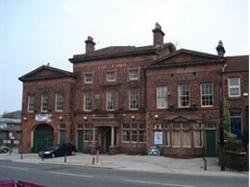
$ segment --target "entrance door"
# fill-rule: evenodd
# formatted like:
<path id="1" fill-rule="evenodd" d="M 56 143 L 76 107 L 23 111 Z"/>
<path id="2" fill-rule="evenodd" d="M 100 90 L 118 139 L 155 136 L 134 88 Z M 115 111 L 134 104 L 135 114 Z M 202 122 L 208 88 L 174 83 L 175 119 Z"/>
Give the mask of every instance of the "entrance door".
<path id="1" fill-rule="evenodd" d="M 216 131 L 214 130 L 206 130 L 206 156 L 216 156 Z"/>
<path id="2" fill-rule="evenodd" d="M 33 151 L 36 152 L 42 151 L 49 147 L 53 145 L 53 128 L 51 126 L 44 124 L 42 125 L 38 125 L 35 130 L 34 133 L 34 144 Z"/>
<path id="3" fill-rule="evenodd" d="M 83 150 L 83 130 L 78 130 L 77 133 L 78 133 L 77 136 L 77 145 L 78 151 L 82 152 Z"/>
<path id="4" fill-rule="evenodd" d="M 62 143 L 65 143 L 65 130 L 60 130 L 60 141 L 58 142 Z"/>
<path id="5" fill-rule="evenodd" d="M 111 128 L 109 127 L 101 127 L 101 142 L 102 152 L 106 153 L 109 152 L 109 148 L 111 144 Z"/>

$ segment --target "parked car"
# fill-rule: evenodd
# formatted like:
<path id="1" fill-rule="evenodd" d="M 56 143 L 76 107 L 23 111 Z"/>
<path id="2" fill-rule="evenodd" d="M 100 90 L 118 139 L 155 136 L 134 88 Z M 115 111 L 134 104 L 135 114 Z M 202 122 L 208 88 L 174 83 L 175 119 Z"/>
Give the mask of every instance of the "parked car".
<path id="1" fill-rule="evenodd" d="M 70 143 L 64 143 L 62 144 L 58 144 L 51 147 L 43 151 L 41 151 L 39 152 L 39 156 L 43 158 L 47 158 L 51 157 L 52 158 L 66 155 L 75 155 L 76 151 L 77 151 L 75 146 Z"/>
<path id="2" fill-rule="evenodd" d="M 2 145 L 0 145 L 0 153 L 6 153 L 10 150 L 9 147 Z"/>

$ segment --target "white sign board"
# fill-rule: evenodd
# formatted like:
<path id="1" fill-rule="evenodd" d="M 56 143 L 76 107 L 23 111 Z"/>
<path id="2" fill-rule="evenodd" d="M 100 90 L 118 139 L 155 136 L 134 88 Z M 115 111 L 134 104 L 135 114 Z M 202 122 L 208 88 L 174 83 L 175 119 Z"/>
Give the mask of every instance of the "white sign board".
<path id="1" fill-rule="evenodd" d="M 155 131 L 154 134 L 154 144 L 157 145 L 162 145 L 163 143 L 163 132 L 161 131 Z"/>
<path id="2" fill-rule="evenodd" d="M 35 116 L 35 120 L 38 122 L 51 122 L 51 118 L 50 120 L 51 115 L 49 114 L 36 114 Z"/>

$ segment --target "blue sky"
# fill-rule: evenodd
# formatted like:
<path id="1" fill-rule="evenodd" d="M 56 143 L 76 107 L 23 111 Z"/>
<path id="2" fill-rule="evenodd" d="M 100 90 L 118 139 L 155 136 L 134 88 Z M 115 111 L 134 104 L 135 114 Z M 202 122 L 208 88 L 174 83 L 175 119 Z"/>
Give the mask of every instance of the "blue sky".
<path id="1" fill-rule="evenodd" d="M 165 42 L 172 42 L 177 44 L 177 48 L 184 48 L 216 54 L 215 48 L 219 40 L 222 40 L 226 49 L 227 56 L 248 54 L 248 7 L 247 0 L 191 0 L 187 1 L 183 0 L 124 0 L 45 0 L 37 1 L 27 0 L 23 1 L 17 0 L 0 0 L 0 114 L 6 111 L 21 110 L 22 88 L 22 84 L 17 78 L 40 66 L 49 62 L 51 66 L 64 69 L 72 72 L 72 64 L 67 60 L 74 54 L 84 53 L 84 41 L 88 35 L 92 36 L 97 44 L 97 49 L 109 46 L 122 45 L 131 45 L 140 46 L 152 44 L 152 32 L 155 22 L 159 22 L 165 34 Z"/>

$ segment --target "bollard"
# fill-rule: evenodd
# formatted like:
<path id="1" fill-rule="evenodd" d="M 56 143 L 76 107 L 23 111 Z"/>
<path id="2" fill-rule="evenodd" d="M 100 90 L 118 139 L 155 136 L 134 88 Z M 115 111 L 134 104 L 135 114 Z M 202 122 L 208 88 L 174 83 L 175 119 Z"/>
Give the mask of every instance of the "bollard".
<path id="1" fill-rule="evenodd" d="M 96 157 L 96 163 L 99 164 L 99 150 L 97 148 Z"/>
<path id="2" fill-rule="evenodd" d="M 64 158 L 64 163 L 68 162 L 67 161 L 67 157 L 66 154 L 67 156 L 66 151 L 65 149 Z"/>
<path id="3" fill-rule="evenodd" d="M 23 155 L 21 151 L 20 156 L 21 161 L 23 159 Z"/>
<path id="4" fill-rule="evenodd" d="M 204 170 L 207 170 L 207 161 L 205 157 L 203 158 L 204 160 Z"/>
<path id="5" fill-rule="evenodd" d="M 92 165 L 96 164 L 95 163 L 95 157 L 92 157 Z"/>

